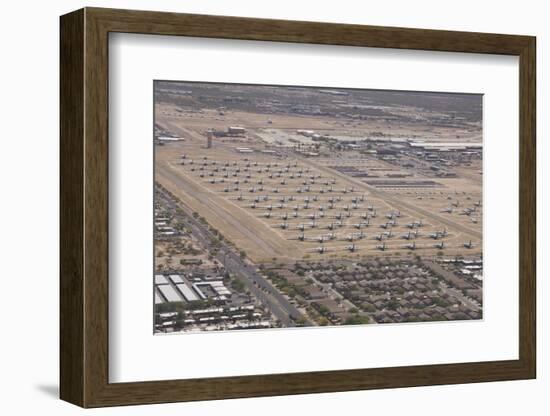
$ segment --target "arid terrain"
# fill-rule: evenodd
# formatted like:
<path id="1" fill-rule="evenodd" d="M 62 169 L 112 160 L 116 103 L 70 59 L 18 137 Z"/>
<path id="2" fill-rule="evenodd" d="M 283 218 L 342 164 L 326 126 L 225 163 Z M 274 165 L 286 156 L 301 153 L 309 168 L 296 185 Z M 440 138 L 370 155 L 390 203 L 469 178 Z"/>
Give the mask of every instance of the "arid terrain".
<path id="1" fill-rule="evenodd" d="M 431 291 L 446 294 L 451 297 L 454 290 L 461 291 L 457 303 L 443 302 L 468 309 L 456 320 L 480 317 L 482 238 L 482 157 L 481 96 L 456 94 L 394 92 L 216 84 L 156 82 L 155 87 L 155 181 L 161 198 L 157 198 L 156 273 L 182 275 L 195 269 L 214 270 L 213 274 L 239 275 L 238 270 L 254 269 L 268 285 L 264 287 L 252 276 L 240 275 L 251 304 L 263 305 L 257 313 L 262 326 L 330 323 L 403 322 L 385 315 L 377 320 L 375 306 L 360 307 L 351 292 L 332 278 L 322 282 L 307 273 L 322 264 L 386 261 L 400 265 L 415 264 L 420 274 L 430 273 Z M 477 273 L 454 273 L 468 284 L 453 288 L 453 280 L 438 276 L 439 262 L 457 262 L 466 258 L 475 261 Z M 281 290 L 277 270 L 302 270 L 301 282 L 322 294 L 315 302 L 299 280 Z M 311 306 L 319 301 L 335 302 L 334 311 Z M 239 265 L 227 266 L 228 252 L 238 254 Z M 440 311 L 437 318 L 452 319 L 449 311 Z M 189 318 L 190 327 L 200 327 L 195 318 Z M 284 310 L 278 316 L 269 309 L 277 307 Z M 174 204 L 170 215 L 166 214 L 166 204 Z M 440 320 L 425 314 L 420 320 Z M 169 300 L 159 295 L 158 305 Z M 181 223 L 174 220 L 174 215 L 182 215 Z M 381 296 L 396 297 L 381 290 Z M 285 310 L 287 302 L 296 310 Z M 198 221 L 193 227 L 185 221 Z M 477 291 L 474 298 L 467 290 Z"/>

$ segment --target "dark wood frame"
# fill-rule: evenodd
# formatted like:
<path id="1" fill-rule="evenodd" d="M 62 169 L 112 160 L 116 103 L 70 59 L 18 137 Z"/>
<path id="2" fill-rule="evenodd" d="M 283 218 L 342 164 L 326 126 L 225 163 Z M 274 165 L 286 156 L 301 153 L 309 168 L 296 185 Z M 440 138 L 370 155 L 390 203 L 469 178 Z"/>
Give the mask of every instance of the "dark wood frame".
<path id="1" fill-rule="evenodd" d="M 61 141 L 60 312 L 60 395 L 63 400 L 85 407 L 90 407 L 341 391 L 536 378 L 536 310 L 535 299 L 536 232 L 535 65 L 536 42 L 535 37 L 367 26 L 123 10 L 84 8 L 61 17 L 60 62 L 61 68 L 60 119 Z M 519 56 L 520 74 L 520 144 L 520 182 L 519 353 L 519 360 L 332 371 L 129 383 L 109 383 L 108 371 L 108 37 L 109 32 L 117 32 L 357 46 L 512 55 Z"/>

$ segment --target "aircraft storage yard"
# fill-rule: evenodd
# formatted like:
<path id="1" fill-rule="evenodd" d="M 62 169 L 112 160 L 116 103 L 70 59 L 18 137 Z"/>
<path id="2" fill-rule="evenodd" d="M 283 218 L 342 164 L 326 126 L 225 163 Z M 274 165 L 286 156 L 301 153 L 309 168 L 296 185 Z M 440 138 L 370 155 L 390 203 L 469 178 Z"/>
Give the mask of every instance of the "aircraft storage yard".
<path id="1" fill-rule="evenodd" d="M 482 318 L 482 159 L 481 96 L 473 95 L 167 82 L 155 82 L 155 262 L 156 330 L 160 332 L 218 330 L 300 326 L 478 319 Z"/>

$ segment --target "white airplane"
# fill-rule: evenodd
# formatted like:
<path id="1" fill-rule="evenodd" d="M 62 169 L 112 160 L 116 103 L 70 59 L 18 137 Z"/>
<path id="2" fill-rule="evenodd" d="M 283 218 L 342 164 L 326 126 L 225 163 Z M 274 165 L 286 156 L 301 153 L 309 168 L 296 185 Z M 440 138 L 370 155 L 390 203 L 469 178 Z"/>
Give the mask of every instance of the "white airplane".
<path id="1" fill-rule="evenodd" d="M 323 243 L 332 239 L 331 236 L 332 235 L 318 235 L 320 236 L 306 238 L 311 241 L 316 241 L 320 243 Z"/>
<path id="2" fill-rule="evenodd" d="M 274 208 L 282 208 L 282 204 L 276 205 L 270 204 L 266 206 L 261 207 L 270 211 L 274 210 L 272 209 Z"/>
<path id="3" fill-rule="evenodd" d="M 386 218 L 394 220 L 392 219 L 394 219 L 401 216 L 400 211 L 393 211 L 386 214 Z"/>
<path id="4" fill-rule="evenodd" d="M 448 207 L 443 209 L 442 208 L 440 212 L 445 213 L 452 213 L 453 211 L 453 207 L 452 206 Z"/>
<path id="5" fill-rule="evenodd" d="M 341 213 L 343 212 L 338 212 L 338 213 L 330 217 L 340 220 L 343 219 L 345 217 L 350 217 L 350 216 L 349 212 L 345 214 Z"/>
<path id="6" fill-rule="evenodd" d="M 370 226 L 369 225 L 369 221 L 368 220 L 366 221 L 353 224 L 354 228 L 359 229 Z"/>
<path id="7" fill-rule="evenodd" d="M 306 238 L 304 233 L 302 231 L 302 233 L 297 235 L 297 236 L 292 238 L 292 237 L 288 239 L 293 240 L 305 241 Z"/>
<path id="8" fill-rule="evenodd" d="M 376 235 L 375 234 L 374 239 L 375 239 L 379 241 L 382 241 L 384 238 L 384 234 L 381 233 Z"/>
<path id="9" fill-rule="evenodd" d="M 463 244 L 465 248 L 470 249 L 474 247 L 474 245 L 471 240 L 468 242 Z"/>
<path id="10" fill-rule="evenodd" d="M 410 250 L 415 250 L 416 248 L 416 244 L 414 241 L 413 243 L 405 245 L 404 248 L 406 248 Z"/>
<path id="11" fill-rule="evenodd" d="M 401 236 L 401 238 L 409 240 L 411 240 L 417 237 L 418 233 L 418 232 L 411 233 L 410 230 L 408 233 Z"/>
<path id="12" fill-rule="evenodd" d="M 442 240 L 441 242 L 434 245 L 434 248 L 441 249 L 441 250 L 445 248 L 444 242 Z"/>
<path id="13" fill-rule="evenodd" d="M 349 234 L 343 238 L 346 240 L 352 242 L 352 241 L 361 239 L 366 238 L 366 234 L 361 231 L 362 232 Z"/>
<path id="14" fill-rule="evenodd" d="M 328 251 L 328 249 L 327 248 L 323 246 L 320 246 L 316 248 L 311 251 L 318 252 L 320 254 L 322 254 Z"/>
<path id="15" fill-rule="evenodd" d="M 381 244 L 376 246 L 376 248 L 382 251 L 385 251 L 386 247 L 387 248 L 385 243 L 383 243 Z"/>
<path id="16" fill-rule="evenodd" d="M 475 207 L 473 208 L 466 208 L 459 214 L 461 215 L 465 215 L 469 216 L 474 212 L 476 211 Z"/>
<path id="17" fill-rule="evenodd" d="M 429 237 L 436 240 L 443 237 L 447 236 L 447 232 L 446 229 L 443 229 L 443 231 L 437 231 L 433 233 L 429 234 Z"/>
<path id="18" fill-rule="evenodd" d="M 280 218 L 286 221 L 290 216 L 294 218 L 297 218 L 298 216 L 298 214 L 295 210 L 293 213 L 289 215 L 289 214 L 285 212 L 285 213 L 280 216 Z"/>
<path id="19" fill-rule="evenodd" d="M 342 225 L 342 223 L 338 221 L 336 222 L 332 222 L 326 225 L 325 228 L 332 230 L 338 227 L 341 227 Z"/>
<path id="20" fill-rule="evenodd" d="M 411 223 L 406 224 L 407 227 L 412 229 L 413 228 L 418 228 L 423 226 L 421 225 L 423 225 L 421 220 L 417 221 L 415 221 Z"/>
<path id="21" fill-rule="evenodd" d="M 345 248 L 351 252 L 353 252 L 357 250 L 359 248 L 354 244 L 350 244 L 352 245 L 347 245 Z"/>

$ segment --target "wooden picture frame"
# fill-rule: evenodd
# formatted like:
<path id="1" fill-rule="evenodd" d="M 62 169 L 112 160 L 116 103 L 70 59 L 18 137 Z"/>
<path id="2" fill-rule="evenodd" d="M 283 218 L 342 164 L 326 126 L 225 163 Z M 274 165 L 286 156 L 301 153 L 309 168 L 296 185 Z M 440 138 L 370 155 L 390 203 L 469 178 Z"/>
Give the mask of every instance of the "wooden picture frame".
<path id="1" fill-rule="evenodd" d="M 536 291 L 535 286 L 536 244 L 535 55 L 535 37 L 321 23 L 91 8 L 85 8 L 60 17 L 60 44 L 61 85 L 60 98 L 61 163 L 60 322 L 60 395 L 62 399 L 83 407 L 93 407 L 327 392 L 536 378 Z M 112 32 L 355 46 L 491 54 L 519 56 L 520 177 L 519 360 L 347 370 L 127 383 L 110 383 L 108 377 L 108 68 L 108 35 Z"/>

